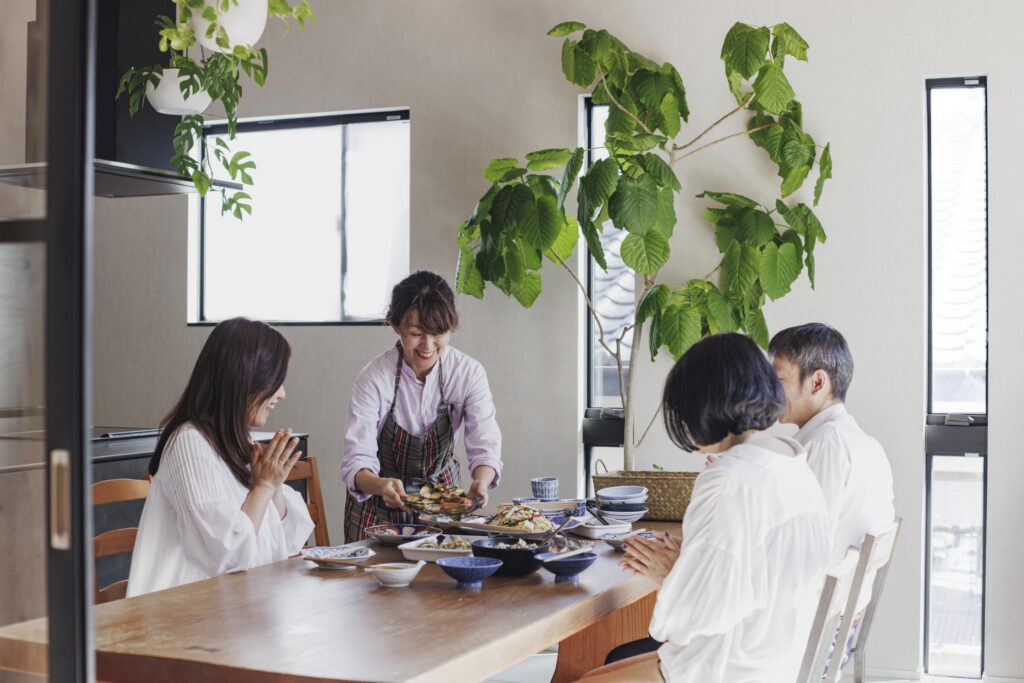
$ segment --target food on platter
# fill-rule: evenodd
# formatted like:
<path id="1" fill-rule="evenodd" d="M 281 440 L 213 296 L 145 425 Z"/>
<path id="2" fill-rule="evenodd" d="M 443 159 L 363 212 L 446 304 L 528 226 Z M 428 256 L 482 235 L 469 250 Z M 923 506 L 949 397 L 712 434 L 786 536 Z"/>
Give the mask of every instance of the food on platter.
<path id="1" fill-rule="evenodd" d="M 422 543 L 417 546 L 418 548 L 425 549 L 460 550 L 471 550 L 471 543 L 465 539 L 453 538 L 450 540 L 445 540 L 439 547 L 436 540 L 429 540 Z"/>
<path id="2" fill-rule="evenodd" d="M 435 514 L 443 514 L 453 517 L 460 516 L 477 507 L 476 501 L 466 495 L 463 488 L 439 484 L 433 487 L 424 485 L 419 492 L 408 495 L 404 502 L 410 507 L 423 512 Z"/>
<path id="3" fill-rule="evenodd" d="M 493 545 L 494 548 L 508 550 L 517 550 L 522 549 L 531 550 L 538 547 L 540 543 L 532 543 L 520 538 L 515 542 L 498 542 Z"/>
<path id="4" fill-rule="evenodd" d="M 519 504 L 514 504 L 506 508 L 501 509 L 498 513 L 487 521 L 487 525 L 538 532 L 551 531 L 554 527 L 551 521 L 538 510 L 527 505 Z"/>

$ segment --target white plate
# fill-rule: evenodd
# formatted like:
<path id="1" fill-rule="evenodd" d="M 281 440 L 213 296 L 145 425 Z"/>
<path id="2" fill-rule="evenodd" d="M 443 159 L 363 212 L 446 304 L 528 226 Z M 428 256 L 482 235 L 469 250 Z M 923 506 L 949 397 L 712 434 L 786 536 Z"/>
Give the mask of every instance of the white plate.
<path id="1" fill-rule="evenodd" d="M 399 546 L 399 550 L 407 560 L 416 561 L 436 562 L 438 558 L 447 557 L 470 556 L 473 554 L 471 548 L 463 550 L 436 548 L 421 548 L 423 544 L 436 539 L 434 538 L 425 538 L 405 543 Z M 444 535 L 440 542 L 442 544 L 452 539 L 461 539 L 470 542 L 479 539 L 479 536 L 457 536 Z"/>
<path id="2" fill-rule="evenodd" d="M 354 543 L 338 546 L 320 546 L 303 549 L 302 554 L 304 559 L 314 562 L 321 569 L 355 569 L 353 565 L 339 564 L 318 561 L 320 560 L 341 559 L 359 563 L 363 562 L 376 554 L 371 548 L 367 547 L 373 540 L 365 539 Z"/>
<path id="3" fill-rule="evenodd" d="M 599 539 L 606 535 L 626 533 L 631 529 L 631 524 L 627 523 L 616 523 L 607 525 L 593 524 L 586 523 L 572 529 L 572 533 L 588 538 L 595 539 Z"/>

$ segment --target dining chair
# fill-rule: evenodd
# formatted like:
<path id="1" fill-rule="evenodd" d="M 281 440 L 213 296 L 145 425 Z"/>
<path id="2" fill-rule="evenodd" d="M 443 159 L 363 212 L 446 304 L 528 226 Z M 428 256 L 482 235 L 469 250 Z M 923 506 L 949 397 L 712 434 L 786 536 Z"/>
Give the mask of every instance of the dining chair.
<path id="1" fill-rule="evenodd" d="M 833 646 L 835 637 L 841 622 L 844 607 L 853 584 L 861 553 L 856 548 L 850 547 L 841 562 L 830 569 L 826 576 L 812 625 L 797 681 L 797 683 L 822 683 L 822 674 L 832 657 L 842 655 L 842 649 L 837 654 Z"/>
<path id="2" fill-rule="evenodd" d="M 150 488 L 150 479 L 114 479 L 97 482 L 92 485 L 92 499 L 94 507 L 105 505 L 146 499 Z M 137 527 L 109 530 L 93 538 L 94 560 L 120 554 L 132 552 L 138 529 Z M 94 569 L 94 604 L 100 604 L 124 598 L 127 590 L 127 579 L 121 580 L 100 589 L 95 566 Z"/>
<path id="3" fill-rule="evenodd" d="M 305 480 L 307 493 L 307 507 L 314 524 L 314 539 L 317 546 L 329 546 L 330 542 L 316 458 L 311 456 L 297 462 L 288 477 L 287 481 Z"/>
<path id="4" fill-rule="evenodd" d="M 840 679 L 843 665 L 847 660 L 846 654 L 854 661 L 854 683 L 865 683 L 865 650 L 867 639 L 884 586 L 895 545 L 903 519 L 898 517 L 886 528 L 866 534 L 861 547 L 855 576 L 843 610 L 843 616 L 836 637 L 837 650 L 843 651 L 844 656 L 836 659 L 834 667 L 830 665 L 824 680 L 828 683 L 834 683 Z M 861 593 L 867 585 L 871 586 L 869 598 L 865 606 L 859 605 Z M 850 644 L 850 636 L 855 622 L 859 617 L 859 624 Z"/>

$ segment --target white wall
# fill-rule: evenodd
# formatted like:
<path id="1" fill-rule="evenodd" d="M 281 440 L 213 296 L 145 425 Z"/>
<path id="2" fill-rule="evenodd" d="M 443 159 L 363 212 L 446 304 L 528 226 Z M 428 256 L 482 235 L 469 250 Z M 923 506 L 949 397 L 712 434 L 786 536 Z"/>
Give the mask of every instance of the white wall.
<path id="1" fill-rule="evenodd" d="M 830 236 L 818 255 L 817 291 L 801 282 L 790 296 L 766 309 L 770 331 L 809 320 L 828 321 L 847 334 L 858 366 L 848 405 L 864 427 L 882 441 L 893 464 L 903 531 L 869 656 L 872 668 L 913 673 L 920 665 L 924 479 L 923 434 L 925 371 L 925 207 L 924 78 L 983 74 L 989 76 L 991 331 L 987 669 L 991 677 L 1024 677 L 1024 598 L 1020 593 L 1018 525 L 1024 514 L 1017 483 L 1024 479 L 1010 428 L 1016 388 L 1024 378 L 1015 343 L 1024 333 L 1019 316 L 1012 315 L 1022 242 L 1016 221 L 1017 161 L 1023 153 L 1018 115 L 1024 108 L 1018 31 L 1024 7 L 1010 0 L 972 7 L 960 2 L 844 3 L 775 2 L 770 6 L 744 2 L 584 2 L 447 0 L 314 3 L 321 20 L 303 35 L 270 26 L 271 67 L 267 89 L 247 88 L 243 116 L 406 106 L 412 111 L 412 263 L 451 276 L 455 265 L 454 230 L 486 187 L 480 173 L 489 158 L 576 142 L 576 92 L 559 74 L 559 41 L 543 35 L 557 21 L 573 19 L 608 28 L 640 52 L 678 65 L 694 112 L 688 130 L 697 132 L 731 107 L 718 55 L 724 33 L 735 20 L 768 24 L 787 20 L 809 40 L 811 63 L 786 67 L 805 109 L 807 128 L 820 142 L 831 141 L 836 169 L 818 211 Z M 101 423 L 152 424 L 171 406 L 208 331 L 185 327 L 185 201 L 174 199 L 97 201 L 96 416 Z M 568 481 L 577 469 L 577 296 L 564 275 L 545 271 L 545 292 L 530 312 L 490 290 L 485 301 L 460 300 L 464 323 L 454 342 L 487 366 L 505 438 L 506 474 L 502 498 L 523 492 L 531 475 L 554 474 Z M 345 402 L 355 373 L 392 340 L 384 329 L 284 328 L 295 350 L 286 399 L 274 419 L 312 432 L 312 451 L 325 460 L 328 514 L 336 536 L 340 536 L 343 492 L 337 477 Z M 748 142 L 736 139 L 694 157 L 679 173 L 686 189 L 665 281 L 673 285 L 710 271 L 718 254 L 692 195 L 704 189 L 726 189 L 773 198 L 772 170 Z M 670 362 L 665 358 L 642 364 L 638 407 L 642 424 L 650 417 Z M 697 468 L 698 460 L 678 454 L 656 425 L 639 461 Z"/>

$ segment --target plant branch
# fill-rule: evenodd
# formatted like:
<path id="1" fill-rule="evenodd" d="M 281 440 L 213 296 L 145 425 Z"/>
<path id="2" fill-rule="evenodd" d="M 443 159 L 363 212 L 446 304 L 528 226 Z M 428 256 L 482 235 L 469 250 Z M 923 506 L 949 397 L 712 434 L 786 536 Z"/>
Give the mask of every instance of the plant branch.
<path id="1" fill-rule="evenodd" d="M 705 144 L 678 157 L 670 158 L 670 164 L 674 164 L 675 162 L 694 154 L 704 149 L 729 139 L 742 136 L 746 136 L 764 129 L 771 127 L 775 123 L 770 123 L 747 130 L 728 135 Z"/>
<path id="2" fill-rule="evenodd" d="M 708 280 L 717 272 L 721 269 L 721 263 L 719 263 L 719 265 L 714 268 L 714 269 L 704 276 L 703 280 L 707 281 Z"/>
<path id="3" fill-rule="evenodd" d="M 585 286 L 580 280 L 577 275 L 553 249 L 549 247 L 548 253 L 561 267 L 567 271 L 579 287 L 591 315 L 594 320 L 599 332 L 598 339 L 599 343 L 609 355 L 615 358 L 621 379 L 622 371 L 621 353 L 613 352 L 605 340 L 605 332 L 599 316 L 588 294 Z M 620 378 L 620 398 L 624 409 L 626 405 L 626 400 L 625 387 Z"/>
<path id="4" fill-rule="evenodd" d="M 638 441 L 637 440 L 636 446 L 639 447 L 640 446 L 650 430 L 659 414 L 661 414 L 663 404 L 663 400 L 659 405 L 646 428 Z"/>
<path id="5" fill-rule="evenodd" d="M 701 139 L 709 132 L 730 117 L 739 112 L 747 107 L 753 98 L 753 92 L 749 97 L 733 110 L 724 115 L 706 128 L 698 135 L 688 142 L 680 146 L 672 145 L 671 152 L 673 153 L 687 149 Z"/>
<path id="6" fill-rule="evenodd" d="M 653 132 L 634 114 L 626 108 L 614 97 L 609 88 L 605 74 L 599 71 L 601 83 L 603 84 L 605 90 L 613 104 L 636 122 L 648 134 L 653 134 Z"/>

